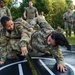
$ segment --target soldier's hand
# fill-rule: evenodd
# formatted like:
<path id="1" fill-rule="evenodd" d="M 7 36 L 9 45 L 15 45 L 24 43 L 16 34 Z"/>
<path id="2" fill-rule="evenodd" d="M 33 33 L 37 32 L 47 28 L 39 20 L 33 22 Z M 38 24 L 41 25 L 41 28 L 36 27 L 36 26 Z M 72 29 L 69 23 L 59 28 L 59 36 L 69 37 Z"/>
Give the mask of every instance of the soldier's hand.
<path id="1" fill-rule="evenodd" d="M 67 68 L 66 70 L 66 66 L 65 68 L 62 64 L 58 64 L 57 67 L 57 69 L 61 72 L 66 72 Z"/>
<path id="2" fill-rule="evenodd" d="M 5 63 L 2 61 L 0 61 L 0 65 L 3 65 Z"/>
<path id="3" fill-rule="evenodd" d="M 21 48 L 22 54 L 23 56 L 27 55 L 28 52 L 27 47 L 23 47 Z"/>

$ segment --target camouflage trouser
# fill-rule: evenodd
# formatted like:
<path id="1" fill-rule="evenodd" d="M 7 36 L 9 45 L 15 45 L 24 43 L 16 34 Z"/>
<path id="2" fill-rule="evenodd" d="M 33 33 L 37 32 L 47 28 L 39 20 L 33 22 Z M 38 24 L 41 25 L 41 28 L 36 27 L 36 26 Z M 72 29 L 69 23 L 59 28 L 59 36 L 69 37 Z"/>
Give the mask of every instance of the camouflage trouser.
<path id="1" fill-rule="evenodd" d="M 65 27 L 66 33 L 66 37 L 71 36 L 71 33 L 73 25 L 70 23 L 65 22 Z"/>
<path id="2" fill-rule="evenodd" d="M 17 56 L 17 54 L 21 54 L 21 51 L 16 50 L 12 50 L 12 48 L 5 47 L 1 47 L 3 48 L 0 48 L 0 52 L 1 54 L 0 59 L 1 57 L 0 61 L 4 61 L 5 63 L 6 58 L 11 59 L 15 59 Z"/>

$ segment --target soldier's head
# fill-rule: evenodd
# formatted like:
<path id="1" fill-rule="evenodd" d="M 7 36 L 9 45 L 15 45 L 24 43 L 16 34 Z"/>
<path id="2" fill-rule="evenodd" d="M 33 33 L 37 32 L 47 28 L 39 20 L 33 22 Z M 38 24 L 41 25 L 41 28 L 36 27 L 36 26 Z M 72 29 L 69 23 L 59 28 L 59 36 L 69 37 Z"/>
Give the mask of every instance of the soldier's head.
<path id="1" fill-rule="evenodd" d="M 0 0 L 0 7 L 4 7 L 5 3 L 4 0 Z"/>
<path id="2" fill-rule="evenodd" d="M 32 1 L 29 1 L 29 7 L 32 7 L 33 5 Z"/>
<path id="3" fill-rule="evenodd" d="M 52 32 L 52 33 L 48 35 L 47 40 L 48 45 L 58 46 L 58 45 L 62 46 L 66 46 L 67 48 L 67 50 L 71 50 L 71 46 L 64 35 L 61 33 L 56 32 Z"/>
<path id="4" fill-rule="evenodd" d="M 61 29 L 61 26 L 59 25 L 58 24 L 57 29 Z"/>
<path id="5" fill-rule="evenodd" d="M 1 19 L 1 23 L 4 29 L 5 27 L 5 29 L 10 31 L 14 30 L 14 24 L 12 20 L 8 17 L 7 16 L 3 16 Z"/>
<path id="6" fill-rule="evenodd" d="M 44 15 L 44 12 L 42 11 L 41 10 L 40 15 Z"/>
<path id="7" fill-rule="evenodd" d="M 68 7 L 68 11 L 70 14 L 71 10 L 71 7 Z"/>

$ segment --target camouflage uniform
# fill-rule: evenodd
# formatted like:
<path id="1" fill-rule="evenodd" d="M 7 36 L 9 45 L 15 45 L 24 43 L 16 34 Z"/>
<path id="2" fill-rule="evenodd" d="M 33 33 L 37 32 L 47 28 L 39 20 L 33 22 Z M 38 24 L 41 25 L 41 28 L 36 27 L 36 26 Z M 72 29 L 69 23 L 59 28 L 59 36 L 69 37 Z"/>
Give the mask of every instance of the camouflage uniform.
<path id="1" fill-rule="evenodd" d="M 72 14 L 72 18 L 74 22 L 73 23 L 73 28 L 74 34 L 75 36 L 75 9 Z"/>
<path id="2" fill-rule="evenodd" d="M 63 33 L 63 29 L 56 29 L 56 32 Z"/>
<path id="3" fill-rule="evenodd" d="M 10 11 L 7 7 L 3 7 L 2 9 L 0 6 L 0 20 L 1 18 L 1 17 L 6 16 L 8 16 L 11 20 L 12 18 Z M 2 28 L 1 24 L 0 22 L 0 25 Z"/>
<path id="4" fill-rule="evenodd" d="M 47 22 L 43 16 L 40 15 L 38 16 L 31 21 L 30 24 L 34 26 L 38 25 L 41 29 L 42 28 L 53 29 L 49 23 Z"/>
<path id="5" fill-rule="evenodd" d="M 1 60 L 1 61 L 5 61 L 7 56 L 9 58 L 11 59 L 15 58 L 16 53 L 17 54 L 20 54 L 21 52 L 21 47 L 28 47 L 29 39 L 30 41 L 31 36 L 30 32 L 26 29 L 24 28 L 21 22 L 16 22 L 14 23 L 15 27 L 14 30 L 9 33 L 7 30 L 3 29 L 1 31 L 1 37 L 0 41 L 1 43 L 1 47 L 0 51 L 2 55 Z M 14 52 L 15 52 L 15 53 L 14 54 Z M 11 53 L 11 54 L 10 55 L 10 53 Z"/>
<path id="6" fill-rule="evenodd" d="M 65 23 L 64 21 L 66 32 L 66 38 L 68 35 L 71 36 L 72 24 L 72 13 L 69 13 L 67 12 L 62 16 L 66 18 L 64 18 Z"/>
<path id="7" fill-rule="evenodd" d="M 30 29 L 34 27 L 32 26 L 27 22 L 21 18 L 17 18 L 15 21 L 16 23 L 19 22 L 23 23 L 23 25 L 22 23 L 23 27 L 32 33 L 35 31 L 30 31 L 32 30 Z"/>
<path id="8" fill-rule="evenodd" d="M 40 30 L 33 33 L 31 37 L 31 45 L 34 51 L 35 49 L 37 52 L 41 52 L 45 53 L 46 51 L 50 51 L 56 60 L 58 65 L 59 63 L 63 65 L 64 65 L 64 63 L 62 53 L 59 48 L 59 46 L 54 47 L 52 46 L 47 44 L 47 38 L 46 40 L 47 36 L 54 30 L 49 30 L 44 28 Z"/>
<path id="9" fill-rule="evenodd" d="M 27 21 L 29 24 L 31 20 L 37 16 L 36 13 L 38 13 L 37 9 L 34 7 L 27 7 L 24 12 L 25 12 Z"/>

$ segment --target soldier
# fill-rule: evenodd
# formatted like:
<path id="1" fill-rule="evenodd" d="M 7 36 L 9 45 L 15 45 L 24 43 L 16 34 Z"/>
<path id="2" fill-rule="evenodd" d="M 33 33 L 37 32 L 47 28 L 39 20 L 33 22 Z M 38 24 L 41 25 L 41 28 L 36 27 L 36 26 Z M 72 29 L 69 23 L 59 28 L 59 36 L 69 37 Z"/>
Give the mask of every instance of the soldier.
<path id="1" fill-rule="evenodd" d="M 38 13 L 37 8 L 33 7 L 33 5 L 32 1 L 29 1 L 29 7 L 26 8 L 24 12 L 24 19 L 27 19 L 27 22 L 30 23 L 30 21 L 38 15 Z"/>
<path id="2" fill-rule="evenodd" d="M 37 28 L 43 29 L 41 28 L 53 29 L 51 25 L 47 22 L 45 18 L 44 19 L 42 15 L 39 15 L 31 21 L 30 24 L 35 27 L 36 25 L 40 27 Z"/>
<path id="3" fill-rule="evenodd" d="M 75 5 L 74 8 L 72 15 L 72 19 L 73 25 L 74 37 L 75 35 Z"/>
<path id="4" fill-rule="evenodd" d="M 42 20 L 45 20 L 44 12 L 42 10 L 39 16 L 44 19 Z"/>
<path id="5" fill-rule="evenodd" d="M 60 25 L 58 25 L 56 31 L 63 34 L 63 30 Z"/>
<path id="6" fill-rule="evenodd" d="M 0 37 L 1 47 L 0 51 L 2 55 L 1 57 L 0 64 L 1 65 L 2 63 L 3 65 L 6 60 L 6 58 L 11 59 L 17 58 L 16 57 L 18 53 L 19 55 L 21 51 L 22 53 L 23 57 L 24 56 L 28 53 L 27 46 L 28 48 L 28 43 L 31 37 L 31 35 L 29 31 L 23 27 L 22 23 L 23 24 L 24 23 L 18 22 L 14 22 L 13 24 L 13 22 L 9 17 L 5 16 L 4 15 L 1 19 L 1 23 L 3 27 L 1 31 L 1 39 Z"/>
<path id="7" fill-rule="evenodd" d="M 0 0 L 0 20 L 1 18 L 1 17 L 6 16 L 10 17 L 12 20 L 12 17 L 10 11 L 6 6 L 5 8 L 5 4 L 4 0 Z M 0 25 L 1 27 L 1 23 Z"/>
<path id="8" fill-rule="evenodd" d="M 49 51 L 51 54 L 52 52 L 52 54 L 56 60 L 57 62 L 57 69 L 61 71 L 61 72 L 65 72 L 66 70 L 66 69 L 63 58 L 61 50 L 59 49 L 59 45 L 62 46 L 66 46 L 68 49 L 69 51 L 71 48 L 71 47 L 66 39 L 63 34 L 55 32 L 54 31 L 49 29 L 49 30 L 45 28 L 41 28 L 43 29 L 37 31 L 32 34 L 31 39 L 31 45 L 34 51 L 35 49 L 37 52 L 41 52 L 46 53 Z"/>
<path id="9" fill-rule="evenodd" d="M 32 26 L 26 21 L 21 18 L 17 18 L 14 22 L 19 22 L 23 23 L 23 25 L 22 23 L 23 27 L 32 33 L 34 32 L 33 26 Z"/>
<path id="10" fill-rule="evenodd" d="M 64 12 L 63 18 L 65 22 L 65 27 L 66 33 L 66 37 L 71 36 L 72 24 L 72 17 L 71 8 L 68 8 L 68 10 L 65 14 Z"/>

